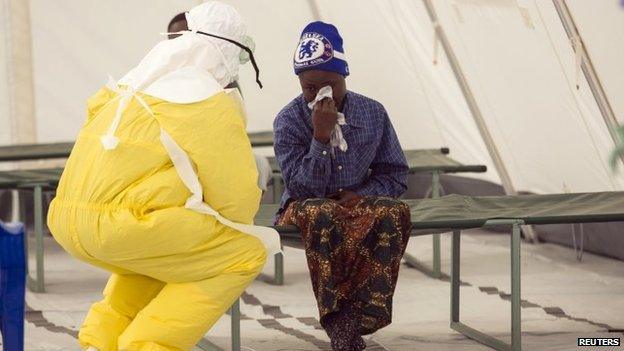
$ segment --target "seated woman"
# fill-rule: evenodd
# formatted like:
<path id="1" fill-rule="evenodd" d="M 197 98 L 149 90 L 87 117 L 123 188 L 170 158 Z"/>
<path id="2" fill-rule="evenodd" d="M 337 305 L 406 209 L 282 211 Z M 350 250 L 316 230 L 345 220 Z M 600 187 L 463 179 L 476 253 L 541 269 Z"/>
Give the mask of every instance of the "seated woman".
<path id="1" fill-rule="evenodd" d="M 294 67 L 300 81 L 303 93 L 287 105 L 277 116 L 274 123 L 276 157 L 283 174 L 286 186 L 277 220 L 280 225 L 293 224 L 301 229 L 313 286 L 319 310 L 321 323 L 329 335 L 334 350 L 361 350 L 366 347 L 361 335 L 373 333 L 391 322 L 392 298 L 402 257 L 408 240 L 411 227 L 409 207 L 395 199 L 405 191 L 408 168 L 394 129 L 383 106 L 374 100 L 346 90 L 345 78 L 349 73 L 342 47 L 342 40 L 335 26 L 321 22 L 313 22 L 304 29 L 294 57 Z"/>

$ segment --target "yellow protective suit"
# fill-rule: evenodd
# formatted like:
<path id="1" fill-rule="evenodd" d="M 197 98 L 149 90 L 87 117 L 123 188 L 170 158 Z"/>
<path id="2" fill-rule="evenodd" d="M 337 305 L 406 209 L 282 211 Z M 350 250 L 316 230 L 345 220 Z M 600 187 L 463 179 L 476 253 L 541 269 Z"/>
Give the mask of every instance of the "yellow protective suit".
<path id="1" fill-rule="evenodd" d="M 161 126 L 186 151 L 193 163 L 203 188 L 204 201 L 226 218 L 239 223 L 251 223 L 259 205 L 260 192 L 257 186 L 257 171 L 239 106 L 236 101 L 223 92 L 197 103 L 175 104 L 137 92 L 153 112 L 154 117 L 134 98 L 130 100 L 116 133 L 121 143 L 114 149 L 106 151 L 99 140 L 112 123 L 118 105 L 115 92 L 104 88 L 88 100 L 88 118 L 80 133 L 66 167 L 48 215 L 48 227 L 61 246 L 75 257 L 113 273 L 106 287 L 103 300 L 93 305 L 79 333 L 79 341 L 83 347 L 93 346 L 101 351 L 132 350 L 190 350 L 258 274 L 266 260 L 266 249 L 259 239 L 223 225 L 211 216 L 198 213 L 183 207 L 190 193 L 180 179 L 159 138 Z"/>

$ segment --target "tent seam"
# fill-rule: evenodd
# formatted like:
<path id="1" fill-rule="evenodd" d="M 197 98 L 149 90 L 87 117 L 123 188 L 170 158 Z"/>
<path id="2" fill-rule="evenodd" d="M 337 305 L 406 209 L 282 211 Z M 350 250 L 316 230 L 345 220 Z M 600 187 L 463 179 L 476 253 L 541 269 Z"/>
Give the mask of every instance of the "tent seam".
<path id="1" fill-rule="evenodd" d="M 550 46 L 557 59 L 561 72 L 567 84 L 568 89 L 572 95 L 577 112 L 585 128 L 585 133 L 591 141 L 593 148 L 599 160 L 603 160 L 598 147 L 588 125 L 585 115 L 580 107 L 580 104 L 578 100 L 578 93 L 571 88 L 570 82 L 559 53 L 556 49 L 550 32 L 543 17 L 542 11 L 536 1 L 534 0 L 534 4 L 538 14 L 539 18 L 548 38 Z M 610 173 L 605 162 L 600 162 L 601 166 L 608 176 Z M 617 189 L 612 177 L 607 176 L 609 182 L 613 190 Z M 585 77 L 584 81 L 586 81 Z"/>

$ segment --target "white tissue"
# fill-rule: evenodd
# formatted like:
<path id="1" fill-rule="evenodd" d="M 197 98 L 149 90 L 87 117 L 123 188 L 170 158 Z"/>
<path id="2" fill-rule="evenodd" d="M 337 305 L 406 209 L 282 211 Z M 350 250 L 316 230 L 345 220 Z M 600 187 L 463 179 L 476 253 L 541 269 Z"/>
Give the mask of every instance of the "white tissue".
<path id="1" fill-rule="evenodd" d="M 347 151 L 348 147 L 346 140 L 345 140 L 342 132 L 341 125 L 346 125 L 346 119 L 344 114 L 338 111 L 338 122 L 335 127 L 331 135 L 330 140 L 330 145 L 333 147 L 337 147 L 343 152 Z M 314 100 L 308 103 L 308 107 L 312 110 L 317 103 L 326 98 L 333 98 L 333 91 L 331 86 L 325 86 L 319 90 Z"/>

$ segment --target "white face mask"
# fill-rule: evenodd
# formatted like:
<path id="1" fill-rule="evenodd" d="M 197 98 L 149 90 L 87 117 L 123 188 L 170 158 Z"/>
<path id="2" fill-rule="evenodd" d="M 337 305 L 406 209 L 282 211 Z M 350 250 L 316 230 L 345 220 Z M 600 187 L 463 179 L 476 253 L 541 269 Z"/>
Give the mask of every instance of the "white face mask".
<path id="1" fill-rule="evenodd" d="M 246 35 L 242 37 L 241 44 L 245 46 L 250 49 L 252 53 L 255 52 L 255 43 L 253 39 L 249 36 Z M 244 65 L 245 64 L 251 60 L 251 58 L 250 54 L 246 51 L 241 49 L 241 51 L 239 57 L 239 61 L 240 65 Z"/>
<path id="2" fill-rule="evenodd" d="M 253 67 L 256 73 L 256 81 L 260 88 L 264 87 L 260 81 L 259 76 L 259 69 L 256 62 L 254 58 L 253 52 L 255 49 L 255 43 L 251 37 L 247 36 L 243 36 L 242 40 L 252 47 L 249 47 L 238 42 L 238 41 L 217 35 L 195 30 L 191 30 L 191 32 L 223 40 L 235 45 L 236 46 L 246 53 L 246 55 L 242 55 L 239 53 L 238 61 L 240 61 L 236 63 L 251 61 Z M 220 52 L 222 57 L 225 58 L 222 52 Z M 229 70 L 229 66 L 227 69 Z"/>
<path id="3" fill-rule="evenodd" d="M 231 67 L 230 64 L 231 63 L 236 66 L 238 66 L 238 62 L 231 62 L 227 60 L 223 52 L 219 46 L 213 43 L 212 43 L 214 48 L 219 54 L 220 55 L 223 66 L 227 72 L 228 80 L 236 80 L 238 75 L 234 72 L 238 70 L 238 67 L 234 68 Z"/>

